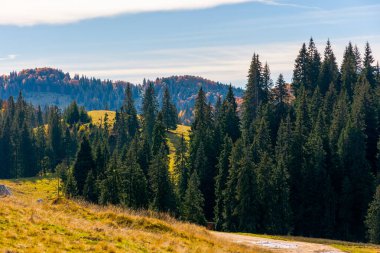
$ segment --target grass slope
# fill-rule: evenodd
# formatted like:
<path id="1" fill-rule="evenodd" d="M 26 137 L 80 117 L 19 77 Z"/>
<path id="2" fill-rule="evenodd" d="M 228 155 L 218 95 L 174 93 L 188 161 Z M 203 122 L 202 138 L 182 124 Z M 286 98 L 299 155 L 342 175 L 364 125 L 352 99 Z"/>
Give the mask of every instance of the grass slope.
<path id="1" fill-rule="evenodd" d="M 91 118 L 92 119 L 92 123 L 96 125 L 100 125 L 103 123 L 105 115 L 107 112 L 108 118 L 108 122 L 111 127 L 114 124 L 116 113 L 115 111 L 103 110 L 92 110 L 94 111 L 89 111 L 88 114 Z"/>
<path id="2" fill-rule="evenodd" d="M 189 126 L 181 125 L 177 125 L 177 128 L 174 130 L 169 130 L 167 133 L 167 143 L 169 147 L 169 170 L 172 174 L 174 170 L 175 156 L 176 149 L 179 147 L 182 136 L 183 134 L 185 141 L 189 141 L 189 136 L 191 127 Z"/>
<path id="3" fill-rule="evenodd" d="M 73 201 L 62 198 L 57 200 L 56 196 L 57 180 L 53 178 L 34 178 L 30 179 L 10 180 L 0 180 L 0 184 L 6 184 L 11 190 L 14 195 L 0 199 L 0 251 L 19 252 L 163 252 L 270 252 L 237 245 L 223 241 L 214 237 L 204 228 L 178 221 L 165 215 L 146 211 L 135 212 L 115 207 L 102 207 L 79 201 Z M 42 203 L 38 203 L 37 199 L 43 199 Z"/>

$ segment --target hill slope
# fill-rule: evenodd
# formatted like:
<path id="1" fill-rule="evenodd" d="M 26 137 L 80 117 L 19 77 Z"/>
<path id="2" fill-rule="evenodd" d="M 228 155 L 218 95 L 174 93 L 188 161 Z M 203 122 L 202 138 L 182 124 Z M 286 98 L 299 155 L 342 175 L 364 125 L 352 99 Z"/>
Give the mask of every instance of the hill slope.
<path id="1" fill-rule="evenodd" d="M 124 97 L 124 92 L 127 82 L 119 81 L 103 80 L 76 75 L 71 77 L 69 73 L 65 73 L 60 70 L 49 68 L 25 69 L 19 72 L 13 72 L 8 75 L 0 76 L 0 99 L 6 99 L 10 96 L 16 97 L 21 90 L 26 100 L 36 105 L 56 105 L 62 108 L 66 107 L 71 101 L 76 100 L 79 105 L 85 106 L 87 110 L 116 110 L 120 108 Z M 181 121 L 188 124 L 192 117 L 192 109 L 194 105 L 196 95 L 200 87 L 203 87 L 210 102 L 214 103 L 219 95 L 226 96 L 228 89 L 227 85 L 216 82 L 199 77 L 191 76 L 173 76 L 165 78 L 158 78 L 153 81 L 158 100 L 160 103 L 163 93 L 163 88 L 167 86 L 172 96 L 173 101 L 178 109 Z M 140 111 L 143 92 L 148 82 L 144 80 L 143 84 L 134 84 L 132 88 L 133 96 L 136 102 L 136 108 Z M 243 90 L 238 88 L 234 88 L 235 95 L 240 99 L 243 94 Z"/>
<path id="2" fill-rule="evenodd" d="M 134 212 L 114 207 L 102 207 L 65 199 L 56 200 L 56 192 L 57 180 L 53 178 L 32 178 L 34 179 L 8 180 L 0 180 L 0 184 L 5 184 L 11 189 L 13 196 L 1 198 L 0 221 L 0 251 L 25 252 L 60 252 L 64 251 L 77 252 L 87 251 L 92 252 L 268 252 L 263 250 L 257 250 L 251 247 L 241 246 L 227 242 L 212 235 L 203 228 L 193 225 L 179 222 L 167 216 L 144 212 Z M 160 215 L 161 219 L 153 218 Z M 38 199 L 43 201 L 38 203 Z"/>
<path id="3" fill-rule="evenodd" d="M 378 246 L 320 239 L 293 237 L 285 237 L 258 235 L 244 235 L 210 232 L 201 227 L 177 221 L 165 215 L 151 212 L 137 212 L 114 207 L 102 207 L 79 201 L 68 200 L 63 198 L 57 199 L 57 180 L 53 178 L 32 178 L 16 180 L 0 180 L 0 184 L 4 184 L 10 188 L 13 195 L 0 199 L 0 252 L 160 252 L 252 252 L 259 253 L 282 252 L 338 252 L 340 248 L 343 252 L 358 253 L 371 253 L 380 252 Z M 330 245 L 335 248 L 323 246 L 323 244 Z"/>

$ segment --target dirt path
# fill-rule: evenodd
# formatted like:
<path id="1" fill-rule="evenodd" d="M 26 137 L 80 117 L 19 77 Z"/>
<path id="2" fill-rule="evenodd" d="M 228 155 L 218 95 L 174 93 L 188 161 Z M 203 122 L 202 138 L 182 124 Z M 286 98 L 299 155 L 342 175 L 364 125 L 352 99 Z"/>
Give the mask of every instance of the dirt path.
<path id="1" fill-rule="evenodd" d="M 252 245 L 261 247 L 267 249 L 269 249 L 274 252 L 289 253 L 341 253 L 343 252 L 330 246 L 326 245 L 312 243 L 293 241 L 289 241 L 270 239 L 258 237 L 227 233 L 217 232 L 212 232 L 215 236 L 237 243 L 245 245 Z"/>

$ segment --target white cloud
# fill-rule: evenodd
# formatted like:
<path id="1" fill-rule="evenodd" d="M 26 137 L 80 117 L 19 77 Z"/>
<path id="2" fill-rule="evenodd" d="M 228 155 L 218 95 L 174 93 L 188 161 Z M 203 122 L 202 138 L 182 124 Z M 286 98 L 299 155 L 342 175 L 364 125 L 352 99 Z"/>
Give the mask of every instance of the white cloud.
<path id="1" fill-rule="evenodd" d="M 158 11 L 185 10 L 188 9 L 201 9 L 214 7 L 219 5 L 230 4 L 234 4 L 248 2 L 255 2 L 273 5 L 277 5 L 276 1 L 270 0 L 2 0 L 0 7 L 0 25 L 13 25 L 24 26 L 40 24 L 61 24 L 70 23 L 92 18 L 103 17 L 107 17 L 127 13 L 134 13 Z"/>
<path id="2" fill-rule="evenodd" d="M 225 83 L 231 83 L 236 86 L 244 87 L 247 80 L 247 73 L 253 52 L 259 53 L 261 61 L 269 64 L 274 82 L 280 73 L 284 74 L 286 80 L 291 81 L 294 62 L 303 41 L 290 41 L 281 43 L 255 44 L 235 46 L 203 47 L 191 48 L 157 50 L 138 52 L 119 52 L 122 56 L 116 61 L 113 54 L 97 54 L 84 57 L 74 54 L 49 58 L 40 58 L 26 59 L 19 57 L 11 64 L 0 64 L 0 74 L 5 74 L 15 70 L 19 71 L 26 68 L 44 67 L 46 66 L 60 69 L 73 75 L 76 73 L 103 79 L 122 80 L 140 84 L 144 77 L 153 80 L 157 77 L 164 77 L 174 75 L 194 75 Z M 365 42 L 369 40 L 375 60 L 380 60 L 380 36 L 374 34 L 373 36 L 338 38 L 331 40 L 337 62 L 341 63 L 345 46 L 351 41 L 358 46 L 363 53 Z M 317 39 L 316 44 L 322 56 L 326 41 Z"/>
<path id="3" fill-rule="evenodd" d="M 258 53 L 262 62 L 267 62 L 271 70 L 272 78 L 275 81 L 281 72 L 287 81 L 291 81 L 295 58 L 296 58 L 303 41 L 290 41 L 282 43 L 255 44 L 235 46 L 205 47 L 148 51 L 143 53 L 129 54 L 123 58 L 130 60 L 116 61 L 111 59 L 104 58 L 101 63 L 92 63 L 84 62 L 74 66 L 70 64 L 61 68 L 68 71 L 104 78 L 125 80 L 138 83 L 144 78 L 154 79 L 157 77 L 163 77 L 173 75 L 194 75 L 225 83 L 231 83 L 237 86 L 244 87 L 247 80 L 247 74 L 251 58 L 254 52 Z M 339 65 L 342 62 L 344 50 L 349 41 L 358 45 L 360 51 L 363 53 L 365 42 L 369 41 L 372 49 L 374 58 L 380 61 L 380 50 L 379 35 L 374 36 L 352 37 L 333 39 L 331 42 Z M 316 40 L 316 44 L 322 57 L 326 43 L 326 40 Z M 97 62 L 94 58 L 91 62 Z"/>
<path id="4" fill-rule="evenodd" d="M 0 61 L 5 61 L 12 60 L 16 59 L 17 55 L 14 54 L 10 54 L 5 57 L 0 57 Z"/>

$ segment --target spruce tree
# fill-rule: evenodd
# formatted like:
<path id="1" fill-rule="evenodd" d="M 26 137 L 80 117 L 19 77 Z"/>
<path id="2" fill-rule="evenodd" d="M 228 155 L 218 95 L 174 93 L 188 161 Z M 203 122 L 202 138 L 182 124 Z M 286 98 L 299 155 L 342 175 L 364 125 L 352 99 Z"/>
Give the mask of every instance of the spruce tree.
<path id="1" fill-rule="evenodd" d="M 336 58 L 334 54 L 329 40 L 328 39 L 325 49 L 324 54 L 324 58 L 321 66 L 319 75 L 318 80 L 318 86 L 322 95 L 326 94 L 326 93 L 329 89 L 329 85 L 333 84 L 337 85 L 337 82 L 339 77 L 339 73 L 338 66 L 336 62 Z"/>
<path id="2" fill-rule="evenodd" d="M 378 186 L 376 190 L 375 194 L 371 203 L 370 203 L 365 222 L 367 229 L 367 234 L 368 238 L 371 243 L 380 244 L 380 186 Z"/>
<path id="3" fill-rule="evenodd" d="M 322 231 L 323 231 L 321 219 L 325 214 L 324 208 L 328 200 L 322 198 L 326 196 L 319 191 L 322 189 L 328 190 L 327 182 L 326 159 L 326 153 L 324 149 L 323 136 L 324 127 L 322 123 L 321 113 L 315 124 L 314 128 L 309 136 L 305 145 L 305 160 L 302 169 L 302 178 L 304 193 L 302 197 L 303 209 L 303 234 L 310 234 L 311 236 L 318 237 L 322 236 Z"/>
<path id="4" fill-rule="evenodd" d="M 188 185 L 183 202 L 182 218 L 188 221 L 196 223 L 202 225 L 206 225 L 206 219 L 203 212 L 204 200 L 202 193 L 199 188 L 200 182 L 196 171 L 194 171 L 191 176 Z"/>
<path id="5" fill-rule="evenodd" d="M 308 94 L 312 94 L 317 86 L 318 84 L 318 78 L 320 71 L 321 62 L 320 55 L 318 51 L 312 38 L 311 38 L 309 42 L 309 45 L 307 51 L 307 72 L 306 85 L 305 87 Z"/>
<path id="6" fill-rule="evenodd" d="M 294 91 L 297 97 L 299 91 L 301 87 L 307 87 L 307 76 L 308 58 L 306 45 L 304 42 L 295 61 L 295 64 L 293 74 L 293 80 L 292 84 Z"/>
<path id="7" fill-rule="evenodd" d="M 247 130 L 248 131 L 257 115 L 258 108 L 263 101 L 264 94 L 262 84 L 262 68 L 260 60 L 258 55 L 254 54 L 252 58 L 251 64 L 248 73 L 248 81 L 244 95 L 242 107 L 242 128 L 246 133 L 246 137 L 249 138 Z"/>
<path id="8" fill-rule="evenodd" d="M 266 103 L 271 101 L 272 100 L 272 96 L 271 91 L 273 84 L 273 82 L 270 76 L 270 71 L 269 66 L 266 62 L 265 64 L 262 71 L 262 80 L 263 98 L 263 102 Z"/>
<path id="9" fill-rule="evenodd" d="M 244 146 L 242 140 L 238 139 L 235 143 L 231 152 L 230 164 L 228 172 L 226 187 L 223 193 L 224 198 L 223 205 L 223 220 L 224 222 L 222 226 L 222 230 L 233 231 L 238 231 L 238 215 L 236 211 L 238 203 L 237 200 L 237 189 L 236 187 L 238 182 L 239 176 L 241 169 L 242 161 L 244 154 L 242 151 L 244 150 Z"/>
<path id="10" fill-rule="evenodd" d="M 163 118 L 163 123 L 166 129 L 167 130 L 172 129 L 176 129 L 178 121 L 178 117 L 177 110 L 174 104 L 172 103 L 171 98 L 168 87 L 166 86 L 164 90 L 164 94 L 162 100 L 162 107 L 161 111 Z"/>
<path id="11" fill-rule="evenodd" d="M 283 104 L 289 101 L 289 94 L 286 87 L 286 83 L 284 79 L 282 74 L 280 74 L 276 82 L 276 102 L 281 106 L 283 106 Z"/>
<path id="12" fill-rule="evenodd" d="M 168 147 L 166 141 L 166 132 L 165 127 L 163 123 L 163 116 L 161 112 L 159 112 L 153 129 L 152 142 L 152 154 L 155 155 L 156 155 L 161 147 L 162 146 L 164 146 L 167 153 L 169 152 Z"/>
<path id="13" fill-rule="evenodd" d="M 228 172 L 230 165 L 230 158 L 232 150 L 232 142 L 231 138 L 226 135 L 224 141 L 223 147 L 220 155 L 218 159 L 217 169 L 218 169 L 216 178 L 215 179 L 215 203 L 214 212 L 215 230 L 221 230 L 224 222 L 223 214 L 224 206 L 224 197 L 225 190 L 227 186 Z"/>
<path id="14" fill-rule="evenodd" d="M 342 187 L 345 192 L 342 193 L 350 196 L 346 198 L 342 198 L 341 208 L 345 208 L 341 212 L 340 216 L 341 222 L 340 226 L 342 235 L 344 239 L 357 240 L 363 240 L 365 235 L 363 223 L 366 212 L 372 193 L 372 185 L 373 181 L 368 163 L 368 162 L 365 158 L 365 135 L 362 130 L 364 125 L 363 118 L 363 112 L 359 109 L 355 109 L 353 114 L 346 124 L 345 128 L 341 134 L 338 145 L 338 151 L 340 158 L 342 167 L 346 178 Z"/>
<path id="15" fill-rule="evenodd" d="M 348 99 L 347 93 L 343 90 L 338 97 L 335 103 L 333 110 L 331 123 L 329 127 L 329 132 L 328 136 L 329 142 L 329 148 L 331 151 L 331 161 L 332 165 L 330 169 L 331 171 L 331 178 L 334 183 L 334 187 L 337 192 L 341 187 L 343 178 L 342 167 L 340 163 L 340 159 L 338 153 L 338 143 L 340 135 L 344 128 L 347 120 L 350 116 L 349 115 L 349 108 L 346 106 L 349 104 Z"/>
<path id="16" fill-rule="evenodd" d="M 87 137 L 83 136 L 80 148 L 77 154 L 75 162 L 73 168 L 73 175 L 75 180 L 77 184 L 78 192 L 79 195 L 83 195 L 83 189 L 89 172 L 95 170 L 95 165 L 93 160 L 91 147 Z"/>
<path id="17" fill-rule="evenodd" d="M 258 209 L 257 204 L 257 190 L 256 179 L 254 170 L 254 166 L 248 152 L 246 152 L 241 162 L 241 167 L 238 173 L 236 188 L 236 199 L 237 205 L 234 211 L 237 216 L 238 227 L 239 231 L 246 232 L 255 232 L 257 228 L 257 213 Z"/>
<path id="18" fill-rule="evenodd" d="M 95 178 L 92 170 L 91 169 L 88 173 L 83 189 L 83 197 L 88 201 L 95 203 L 98 201 L 98 194 L 96 184 L 96 180 Z"/>
<path id="19" fill-rule="evenodd" d="M 307 99 L 306 93 L 302 87 L 299 93 L 299 97 L 297 97 L 296 106 L 296 117 L 293 135 L 293 143 L 294 147 L 293 152 L 294 157 L 298 157 L 294 161 L 293 166 L 289 167 L 290 171 L 289 172 L 292 178 L 290 183 L 291 193 L 291 205 L 294 212 L 294 225 L 295 233 L 299 233 L 302 228 L 303 216 L 303 206 L 299 204 L 303 202 L 303 193 L 304 191 L 303 186 L 304 186 L 302 174 L 303 161 L 305 160 L 305 147 L 308 136 L 310 132 L 310 121 L 308 116 Z"/>
<path id="20" fill-rule="evenodd" d="M 240 121 L 237 110 L 237 105 L 233 91 L 232 86 L 230 85 L 226 96 L 221 107 L 222 113 L 221 111 L 222 130 L 221 135 L 223 135 L 227 134 L 232 140 L 234 143 L 240 136 Z"/>
<path id="21" fill-rule="evenodd" d="M 145 90 L 142 103 L 142 108 L 143 126 L 143 130 L 146 136 L 147 136 L 147 140 L 151 143 L 153 134 L 153 129 L 155 124 L 156 118 L 158 111 L 158 105 L 155 94 L 154 90 L 154 86 L 152 82 L 151 83 L 150 81 Z"/>
<path id="22" fill-rule="evenodd" d="M 216 159 L 220 148 L 214 145 L 215 139 L 215 131 L 214 127 L 215 125 L 213 121 L 211 106 L 207 103 L 206 96 L 202 88 L 201 88 L 198 93 L 194 109 L 194 121 L 191 127 L 189 151 L 189 157 L 190 169 L 191 171 L 196 170 L 201 182 L 200 188 L 205 200 L 205 214 L 207 219 L 211 219 L 213 212 L 215 198 L 214 193 L 214 183 Z"/>
<path id="23" fill-rule="evenodd" d="M 137 162 L 137 156 L 136 152 L 132 147 L 128 151 L 126 158 L 121 167 L 121 180 L 123 197 L 122 198 L 122 203 L 128 207 L 136 209 L 141 208 L 147 207 L 148 201 L 148 187 L 146 178 L 143 171 L 140 166 Z"/>
<path id="24" fill-rule="evenodd" d="M 256 231 L 263 233 L 270 229 L 271 219 L 271 213 L 272 207 L 270 201 L 272 197 L 272 182 L 270 181 L 273 169 L 273 161 L 270 155 L 267 151 L 260 152 L 260 160 L 255 167 L 256 189 L 254 187 L 252 193 L 256 200 L 256 213 L 250 214 L 255 216 L 256 222 Z"/>
<path id="25" fill-rule="evenodd" d="M 175 169 L 175 174 L 177 175 L 178 183 L 177 182 L 178 195 L 181 201 L 183 200 L 187 187 L 190 175 L 187 151 L 187 145 L 184 137 L 182 134 L 179 146 L 176 150 L 175 157 L 175 161 L 174 165 Z"/>
<path id="26" fill-rule="evenodd" d="M 290 176 L 288 168 L 292 165 L 293 158 L 292 147 L 292 136 L 289 116 L 286 120 L 282 120 L 278 132 L 275 153 L 275 162 L 273 170 L 271 174 L 271 181 L 272 197 L 270 203 L 270 208 L 269 213 L 270 217 L 270 221 L 268 225 L 268 232 L 275 234 L 288 234 L 292 229 L 292 212 L 290 204 Z"/>
<path id="27" fill-rule="evenodd" d="M 176 212 L 176 203 L 174 191 L 172 183 L 170 180 L 168 169 L 168 161 L 167 152 L 165 147 L 163 143 L 157 153 L 153 157 L 151 164 L 149 168 L 149 181 L 152 193 L 151 202 L 151 208 L 157 211 L 170 212 Z"/>
<path id="28" fill-rule="evenodd" d="M 132 85 L 128 84 L 125 91 L 125 96 L 121 112 L 125 114 L 127 131 L 130 138 L 134 138 L 134 137 L 138 130 L 139 126 L 137 115 L 137 112 L 134 103 L 132 91 Z"/>
<path id="29" fill-rule="evenodd" d="M 79 122 L 80 118 L 79 117 L 79 109 L 77 104 L 76 101 L 73 101 L 66 109 L 64 112 L 64 116 L 65 122 L 69 124 L 70 125 L 72 125 Z"/>
<path id="30" fill-rule="evenodd" d="M 341 67 L 342 90 L 344 90 L 350 98 L 352 98 L 354 89 L 354 86 L 357 80 L 357 59 L 355 55 L 354 48 L 350 42 L 348 46 L 346 48 L 344 53 L 343 60 Z"/>
<path id="31" fill-rule="evenodd" d="M 251 146 L 251 150 L 253 162 L 255 163 L 259 163 L 261 159 L 261 156 L 265 153 L 269 154 L 270 153 L 272 148 L 271 145 L 271 140 L 269 124 L 267 117 L 264 116 L 259 119 L 258 120 L 256 126 L 256 130 L 253 142 Z"/>
<path id="32" fill-rule="evenodd" d="M 141 138 L 137 139 L 137 137 L 135 137 L 135 141 L 137 148 L 137 155 L 138 159 L 137 160 L 141 168 L 144 172 L 145 175 L 148 176 L 148 172 L 150 163 L 152 158 L 152 153 L 151 148 L 146 136 L 143 134 Z"/>
<path id="33" fill-rule="evenodd" d="M 379 131 L 378 133 L 379 123 L 378 114 L 375 102 L 376 97 L 374 96 L 373 91 L 367 79 L 362 74 L 357 81 L 354 97 L 353 110 L 354 114 L 359 107 L 363 112 L 362 116 L 364 117 L 364 132 L 366 136 L 366 157 L 371 167 L 371 171 L 375 176 L 377 171 L 376 167 L 377 157 L 377 141 L 379 137 Z"/>
<path id="34" fill-rule="evenodd" d="M 70 172 L 66 181 L 65 184 L 64 188 L 65 194 L 68 198 L 72 198 L 78 196 L 78 192 L 76 180 L 75 179 L 71 172 Z"/>
<path id="35" fill-rule="evenodd" d="M 29 129 L 25 122 L 22 127 L 19 131 L 20 138 L 19 145 L 18 150 L 17 159 L 16 164 L 17 162 L 16 177 L 29 177 L 36 176 L 38 171 L 37 172 L 37 167 L 35 161 L 36 158 L 34 140 L 33 140 Z"/>
<path id="36" fill-rule="evenodd" d="M 121 177 L 118 168 L 121 162 L 117 160 L 116 156 L 113 156 L 107 169 L 106 175 L 105 179 L 101 181 L 100 186 L 100 188 L 99 203 L 104 205 L 113 204 L 113 205 L 120 204 L 121 200 Z"/>
<path id="37" fill-rule="evenodd" d="M 49 112 L 48 131 L 48 135 L 49 145 L 52 151 L 52 164 L 54 168 L 58 163 L 62 161 L 63 156 L 62 135 L 62 128 L 60 123 L 60 119 L 59 110 L 57 107 L 52 107 Z"/>

